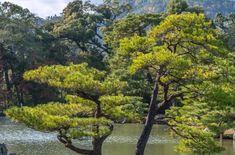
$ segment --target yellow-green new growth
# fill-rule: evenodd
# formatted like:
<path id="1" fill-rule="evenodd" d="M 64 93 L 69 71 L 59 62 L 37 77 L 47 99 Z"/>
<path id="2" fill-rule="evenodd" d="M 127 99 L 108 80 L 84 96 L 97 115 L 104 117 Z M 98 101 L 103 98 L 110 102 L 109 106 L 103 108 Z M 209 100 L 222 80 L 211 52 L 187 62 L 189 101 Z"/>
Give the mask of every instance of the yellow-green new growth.
<path id="1" fill-rule="evenodd" d="M 146 36 L 140 36 L 136 35 L 130 38 L 125 38 L 120 41 L 120 46 L 117 51 L 116 55 L 123 64 L 126 64 L 125 68 L 120 65 L 123 69 L 128 68 L 130 73 L 134 75 L 142 74 L 143 78 L 147 79 L 152 89 L 152 93 L 146 125 L 138 142 L 136 154 L 140 155 L 144 153 L 144 149 L 147 143 L 155 117 L 156 115 L 175 104 L 180 104 L 184 108 L 178 107 L 179 113 L 175 113 L 177 108 L 172 108 L 167 114 L 168 125 L 172 127 L 172 130 L 182 137 L 180 141 L 180 146 L 178 150 L 182 152 L 207 153 L 216 153 L 221 151 L 222 149 L 215 140 L 214 136 L 220 134 L 225 130 L 233 126 L 233 120 L 224 113 L 232 115 L 234 109 L 234 105 L 230 103 L 234 97 L 234 82 L 234 58 L 231 53 L 223 45 L 219 38 L 220 34 L 213 26 L 211 21 L 207 20 L 204 14 L 185 13 L 177 15 L 168 15 L 159 25 L 154 27 L 148 32 Z M 213 85 L 217 85 L 222 88 L 230 86 L 229 91 L 225 89 L 214 89 Z M 206 112 L 213 114 L 215 118 L 207 116 Z M 220 126 L 215 126 L 216 120 L 221 122 Z M 205 113 L 199 112 L 203 108 L 207 108 Z M 191 112 L 201 113 L 199 115 L 195 115 Z M 206 102 L 208 106 L 201 106 Z M 223 109 L 227 104 L 231 104 Z M 204 131 L 207 127 L 209 131 Z"/>
<path id="2" fill-rule="evenodd" d="M 118 121 L 136 121 L 140 120 L 140 117 L 137 105 L 142 102 L 140 97 L 124 96 L 119 93 L 125 87 L 126 83 L 122 81 L 109 77 L 104 71 L 100 71 L 94 68 L 89 68 L 87 63 L 82 64 L 71 64 L 67 66 L 56 65 L 52 66 L 44 66 L 37 69 L 25 72 L 24 77 L 27 80 L 34 81 L 40 83 L 48 84 L 49 86 L 57 88 L 64 92 L 65 96 L 65 103 L 50 103 L 43 105 L 39 105 L 35 107 L 14 107 L 6 111 L 7 116 L 15 120 L 23 123 L 32 128 L 43 131 L 58 131 L 58 138 L 65 146 L 78 153 L 93 155 L 101 150 L 102 144 L 106 138 L 110 135 L 113 129 L 113 122 Z M 93 150 L 87 150 L 84 152 L 80 148 L 73 145 L 72 139 L 77 139 L 83 137 L 92 137 Z"/>

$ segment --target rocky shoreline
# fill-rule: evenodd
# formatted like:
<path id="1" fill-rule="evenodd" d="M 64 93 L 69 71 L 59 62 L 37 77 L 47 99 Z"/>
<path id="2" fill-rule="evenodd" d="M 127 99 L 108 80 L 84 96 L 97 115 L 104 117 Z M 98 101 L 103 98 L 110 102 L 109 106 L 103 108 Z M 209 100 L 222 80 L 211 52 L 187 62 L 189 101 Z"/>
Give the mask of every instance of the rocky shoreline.
<path id="1" fill-rule="evenodd" d="M 18 155 L 16 153 L 12 153 L 8 154 L 8 150 L 5 144 L 0 144 L 0 155 Z"/>

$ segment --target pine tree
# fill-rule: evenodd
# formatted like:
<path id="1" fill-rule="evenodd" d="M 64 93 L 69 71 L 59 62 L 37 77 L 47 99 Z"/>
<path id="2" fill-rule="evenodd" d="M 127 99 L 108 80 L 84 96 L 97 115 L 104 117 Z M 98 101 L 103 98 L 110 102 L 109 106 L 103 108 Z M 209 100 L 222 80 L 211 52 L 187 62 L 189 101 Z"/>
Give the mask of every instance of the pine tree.
<path id="1" fill-rule="evenodd" d="M 195 105 L 200 106 L 202 98 L 207 98 L 204 102 L 208 101 L 208 111 L 213 110 L 213 116 L 217 114 L 213 109 L 217 109 L 215 105 L 209 104 L 210 99 L 207 99 L 210 93 L 214 93 L 216 92 L 212 87 L 217 84 L 221 87 L 231 84 L 231 85 L 228 89 L 231 94 L 233 86 L 232 82 L 234 79 L 234 55 L 227 50 L 219 39 L 219 32 L 213 28 L 212 22 L 207 20 L 203 14 L 187 13 L 177 15 L 170 15 L 163 20 L 159 25 L 152 28 L 145 37 L 136 35 L 131 38 L 125 38 L 120 41 L 120 46 L 116 53 L 128 66 L 130 73 L 135 74 L 141 73 L 145 75 L 151 85 L 152 91 L 151 100 L 149 106 L 149 110 L 143 131 L 138 141 L 136 155 L 144 155 L 144 150 L 146 145 L 154 123 L 155 116 L 164 110 L 179 102 L 183 104 L 189 100 L 195 102 L 200 101 L 200 104 L 195 103 Z M 209 126 L 213 124 L 208 122 L 203 125 L 204 130 L 208 126 L 210 132 L 204 132 L 201 125 L 198 131 L 194 133 L 198 143 L 194 146 L 189 140 L 190 145 L 183 143 L 186 148 L 195 148 L 200 152 L 213 153 L 218 152 L 222 150 L 214 140 L 213 134 L 214 132 Z M 169 117 L 182 117 L 181 123 L 187 127 L 187 121 L 183 121 L 184 116 L 190 122 L 190 111 L 188 111 L 189 114 L 185 113 L 174 114 L 174 109 L 172 115 L 169 111 Z M 183 130 L 183 128 L 176 126 L 178 130 L 185 132 L 185 134 L 190 134 L 190 130 Z M 168 124 L 175 126 L 178 122 L 170 123 Z M 228 107 L 235 109 L 231 103 Z M 226 102 L 221 100 L 221 106 Z M 194 106 L 190 104 L 188 107 L 194 108 Z M 189 149 L 190 151 L 195 152 L 194 149 Z M 204 141 L 207 136 L 208 141 Z M 222 99 L 226 94 L 220 98 Z M 223 131 L 221 127 L 220 132 Z M 208 115 L 206 115 L 204 121 Z"/>
<path id="2" fill-rule="evenodd" d="M 31 80 L 40 83 L 45 83 L 50 86 L 58 88 L 65 97 L 66 103 L 50 103 L 33 107 L 21 107 L 23 108 L 14 107 L 6 111 L 7 116 L 8 116 L 14 120 L 25 123 L 28 127 L 42 131 L 57 131 L 59 141 L 63 143 L 68 148 L 78 153 L 88 155 L 101 155 L 102 151 L 102 145 L 106 138 L 112 133 L 113 127 L 113 121 L 129 121 L 133 120 L 138 121 L 141 117 L 138 113 L 138 106 L 136 106 L 142 102 L 140 97 L 123 96 L 120 91 L 127 83 L 108 77 L 106 72 L 97 70 L 93 68 L 89 68 L 87 64 L 83 62 L 83 64 L 64 66 L 59 65 L 51 66 L 45 66 L 34 70 L 28 71 L 23 75 L 26 80 Z M 85 137 L 92 137 L 92 142 L 93 150 L 88 150 L 82 149 L 74 145 L 72 140 L 83 138 Z"/>

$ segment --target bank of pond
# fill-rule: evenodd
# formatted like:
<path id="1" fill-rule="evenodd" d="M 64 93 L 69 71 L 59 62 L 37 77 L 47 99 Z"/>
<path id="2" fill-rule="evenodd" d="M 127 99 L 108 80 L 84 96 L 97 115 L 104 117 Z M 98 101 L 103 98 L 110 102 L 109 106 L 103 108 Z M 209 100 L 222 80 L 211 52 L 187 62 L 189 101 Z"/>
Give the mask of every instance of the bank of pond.
<path id="1" fill-rule="evenodd" d="M 32 130 L 26 127 L 22 124 L 14 123 L 7 119 L 1 116 L 0 121 L 0 143 L 6 143 L 9 153 L 17 153 L 20 155 L 78 155 L 73 152 L 65 148 L 61 143 L 57 141 L 56 134 L 54 133 L 44 133 Z M 138 137 L 142 129 L 143 125 L 137 124 L 117 124 L 115 126 L 113 134 L 107 139 L 103 147 L 103 155 L 133 155 L 135 150 L 136 142 L 137 144 Z M 180 155 L 174 151 L 174 147 L 177 143 L 177 139 L 173 138 L 170 133 L 167 127 L 163 125 L 155 125 L 148 144 L 145 155 Z M 220 155 L 235 155 L 235 141 L 229 140 L 224 140 L 222 144 L 226 147 L 226 151 L 222 152 Z M 83 140 L 78 144 L 86 148 L 90 148 L 90 144 L 89 140 Z"/>

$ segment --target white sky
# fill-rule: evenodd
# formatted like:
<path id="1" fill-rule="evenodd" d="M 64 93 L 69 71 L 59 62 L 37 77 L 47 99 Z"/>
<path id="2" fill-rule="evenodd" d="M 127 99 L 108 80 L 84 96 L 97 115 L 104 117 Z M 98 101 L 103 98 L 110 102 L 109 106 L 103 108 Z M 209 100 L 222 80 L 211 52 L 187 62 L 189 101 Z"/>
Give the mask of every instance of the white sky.
<path id="1" fill-rule="evenodd" d="M 74 0 L 0 0 L 0 2 L 3 2 L 8 1 L 19 5 L 23 7 L 23 8 L 27 8 L 33 13 L 39 16 L 44 18 L 48 16 L 52 16 L 56 14 L 59 15 L 62 11 L 65 6 L 70 2 Z M 102 2 L 102 0 L 91 0 L 92 3 L 98 4 Z"/>

